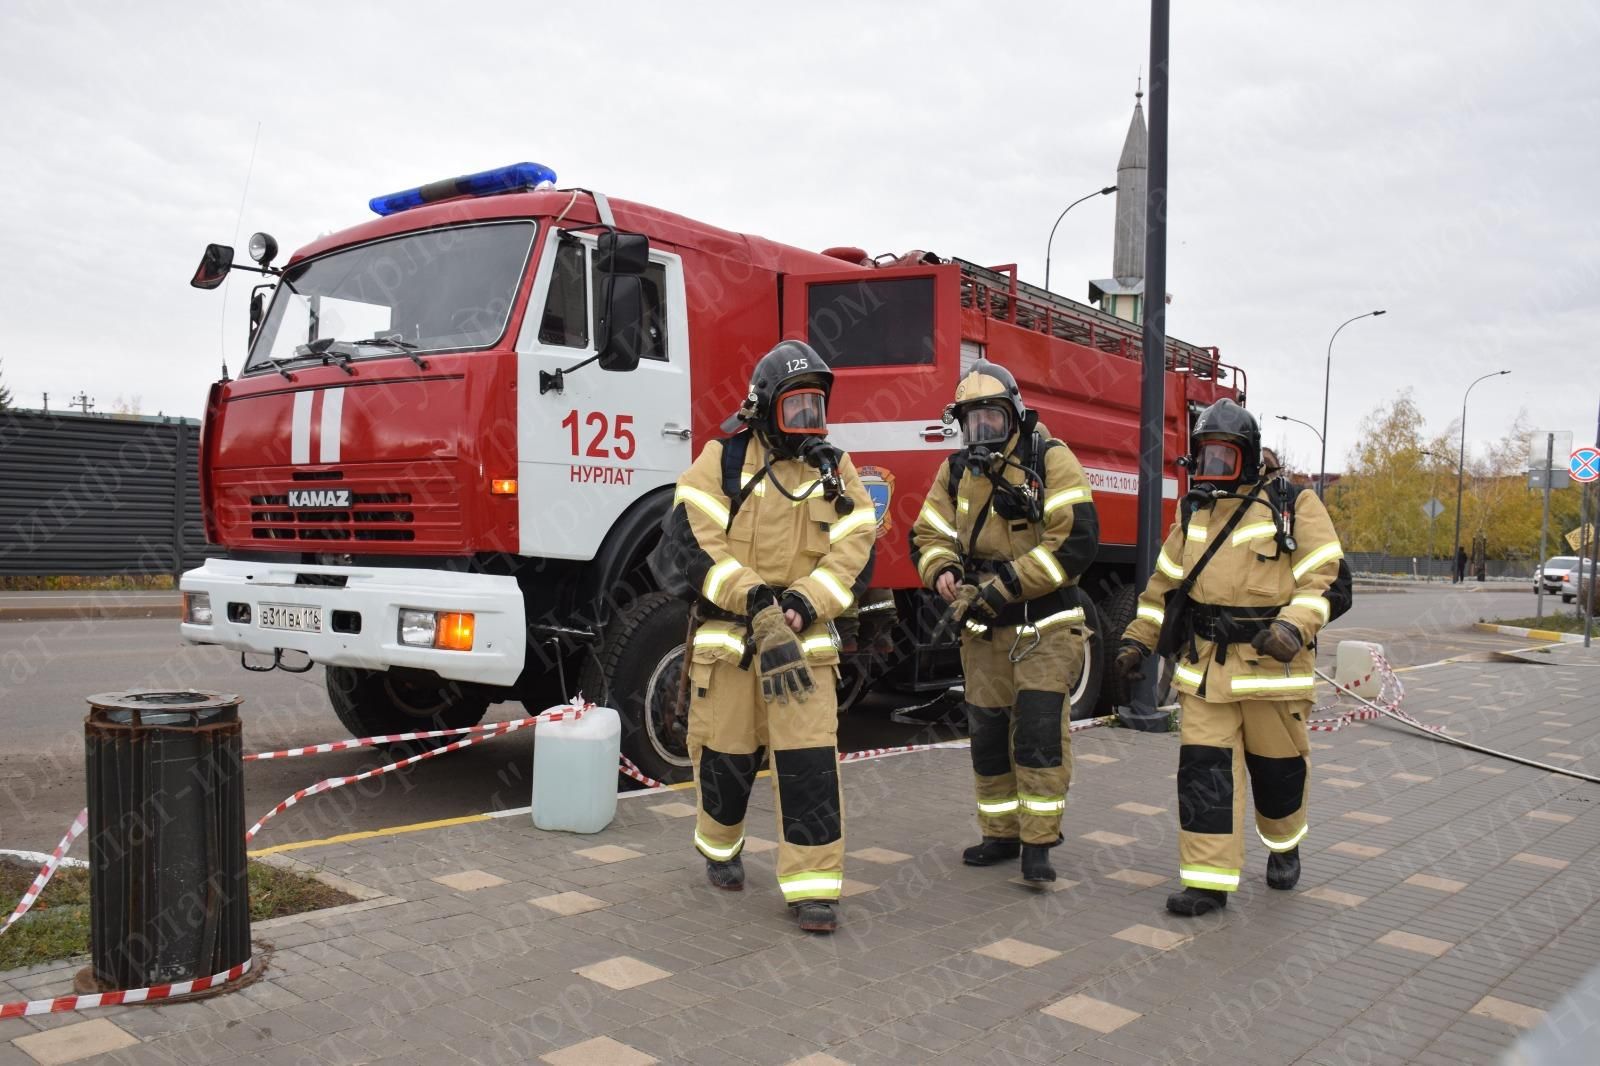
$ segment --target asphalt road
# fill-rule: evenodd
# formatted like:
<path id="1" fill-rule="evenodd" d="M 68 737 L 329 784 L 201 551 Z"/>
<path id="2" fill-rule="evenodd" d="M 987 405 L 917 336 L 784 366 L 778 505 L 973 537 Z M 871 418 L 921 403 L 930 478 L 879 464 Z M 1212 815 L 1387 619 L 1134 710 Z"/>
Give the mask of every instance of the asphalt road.
<path id="1" fill-rule="evenodd" d="M 0 622 L 0 849 L 50 850 L 84 802 L 82 726 L 89 694 L 140 687 L 198 687 L 243 695 L 246 750 L 271 750 L 344 738 L 324 695 L 321 668 L 304 675 L 246 673 L 226 650 L 182 645 L 172 620 Z M 441 757 L 397 773 L 309 799 L 275 820 L 256 841 L 261 846 L 521 806 L 528 802 L 533 736 L 521 732 Z M 1357 593 L 1356 607 L 1331 630 L 1322 655 L 1329 661 L 1337 638 L 1382 642 L 1396 666 L 1527 643 L 1471 630 L 1473 621 L 1533 614 L 1533 592 L 1520 587 L 1469 584 L 1463 587 L 1436 586 L 1399 593 Z M 246 812 L 253 819 L 294 791 L 320 779 L 359 772 L 383 762 L 367 751 L 351 751 L 307 758 L 248 764 Z M 872 708 L 847 715 L 840 726 L 844 750 L 930 739 L 928 729 L 889 721 L 894 700 L 874 699 Z M 491 721 L 520 717 L 521 706 L 506 703 L 490 709 Z M 1560 605 L 1547 597 L 1547 611 Z"/>

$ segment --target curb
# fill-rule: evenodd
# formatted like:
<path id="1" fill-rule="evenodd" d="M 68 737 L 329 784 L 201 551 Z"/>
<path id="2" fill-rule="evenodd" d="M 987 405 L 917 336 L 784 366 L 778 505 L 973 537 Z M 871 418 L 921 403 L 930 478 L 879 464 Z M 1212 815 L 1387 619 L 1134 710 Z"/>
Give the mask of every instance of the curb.
<path id="1" fill-rule="evenodd" d="M 181 604 L 81 604 L 74 606 L 0 607 L 0 622 L 35 621 L 138 619 L 178 619 L 181 615 Z"/>
<path id="2" fill-rule="evenodd" d="M 1491 623 L 1478 622 L 1473 624 L 1474 630 L 1523 637 L 1530 639 L 1564 643 L 1574 642 L 1581 643 L 1583 639 L 1582 633 L 1567 633 L 1556 631 L 1502 625 Z"/>

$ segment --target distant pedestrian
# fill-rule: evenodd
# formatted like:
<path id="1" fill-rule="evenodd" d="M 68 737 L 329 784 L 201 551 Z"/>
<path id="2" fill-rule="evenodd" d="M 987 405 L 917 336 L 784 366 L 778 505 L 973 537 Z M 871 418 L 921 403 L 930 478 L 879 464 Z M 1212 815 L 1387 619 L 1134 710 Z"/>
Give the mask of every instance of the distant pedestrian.
<path id="1" fill-rule="evenodd" d="M 1460 583 L 1464 581 L 1466 571 L 1468 563 L 1468 556 L 1464 546 L 1458 546 L 1456 558 L 1456 571 L 1453 583 Z"/>

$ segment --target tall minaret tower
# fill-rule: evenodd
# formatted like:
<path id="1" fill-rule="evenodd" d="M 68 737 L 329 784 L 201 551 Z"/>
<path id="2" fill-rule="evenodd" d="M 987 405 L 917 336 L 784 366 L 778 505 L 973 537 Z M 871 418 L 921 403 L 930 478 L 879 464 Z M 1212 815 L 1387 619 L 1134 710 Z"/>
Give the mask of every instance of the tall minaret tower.
<path id="1" fill-rule="evenodd" d="M 1148 181 L 1148 138 L 1142 106 L 1142 81 L 1119 161 L 1112 277 L 1089 282 L 1089 300 L 1118 317 L 1134 322 L 1142 322 L 1145 266 L 1146 208 Z"/>

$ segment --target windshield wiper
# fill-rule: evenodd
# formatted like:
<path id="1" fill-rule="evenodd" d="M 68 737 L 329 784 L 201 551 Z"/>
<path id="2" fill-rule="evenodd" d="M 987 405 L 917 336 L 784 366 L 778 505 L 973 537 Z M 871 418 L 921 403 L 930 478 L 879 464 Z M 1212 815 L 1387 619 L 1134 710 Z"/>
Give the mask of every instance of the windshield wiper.
<path id="1" fill-rule="evenodd" d="M 349 342 L 354 345 L 384 348 L 401 351 L 405 354 L 421 369 L 428 369 L 428 363 L 415 353 L 418 345 L 393 337 L 385 337 L 375 336 L 367 339 Z"/>
<path id="2" fill-rule="evenodd" d="M 279 373 L 286 379 L 290 381 L 294 381 L 294 377 L 282 364 L 294 361 L 290 359 L 283 359 L 269 356 L 264 359 L 264 362 L 271 366 L 275 371 Z"/>
<path id="3" fill-rule="evenodd" d="M 349 345 L 332 337 L 319 339 L 296 347 L 295 352 L 297 357 L 309 357 L 320 358 L 324 365 L 336 365 L 350 376 L 354 376 L 355 372 L 351 366 L 352 354 L 348 351 L 334 351 L 334 345 Z"/>

